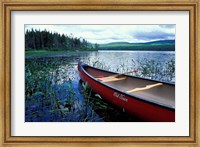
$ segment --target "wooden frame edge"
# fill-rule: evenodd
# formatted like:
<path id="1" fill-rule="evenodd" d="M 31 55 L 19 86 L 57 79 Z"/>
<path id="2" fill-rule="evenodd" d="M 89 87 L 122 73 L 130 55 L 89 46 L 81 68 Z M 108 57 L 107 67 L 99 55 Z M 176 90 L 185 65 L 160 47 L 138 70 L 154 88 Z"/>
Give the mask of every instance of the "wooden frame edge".
<path id="1" fill-rule="evenodd" d="M 0 28 L 0 42 L 3 42 L 0 45 L 0 69 L 4 70 L 4 52 L 3 48 L 4 46 L 3 41 L 4 43 L 3 38 L 3 33 L 4 35 L 3 28 L 3 21 L 4 23 L 3 16 L 3 12 L 0 12 L 0 16 L 1 20 L 0 21 L 1 21 Z M 2 107 L 4 107 L 3 103 L 4 99 L 4 72 L 1 72 L 0 75 L 0 107 L 1 105 L 0 114 L 0 118 L 4 118 L 3 112 L 4 108 Z M 0 140 L 0 144 L 3 144 L 4 136 L 3 137 L 3 132 L 4 128 L 3 119 L 0 119 L 0 138 L 2 138 L 2 140 Z M 0 3 L 0 4 L 0 8 L 2 11 L 3 7 L 2 3 Z"/>
<path id="2" fill-rule="evenodd" d="M 152 141 L 152 139 L 148 137 L 134 137 L 139 141 L 134 141 L 128 137 L 124 140 L 118 141 L 119 137 L 113 137 L 111 140 L 113 141 L 105 141 L 105 137 L 97 137 L 98 139 L 93 142 L 91 138 L 87 137 L 82 137 L 86 141 L 77 141 L 75 138 L 77 137 L 67 137 L 68 139 L 61 137 L 53 137 L 56 139 L 51 139 L 47 137 L 41 139 L 32 137 L 11 137 L 10 132 L 11 131 L 10 124 L 10 100 L 7 98 L 11 96 L 9 92 L 10 82 L 11 82 L 9 76 L 5 76 L 7 72 L 11 76 L 10 69 L 10 42 L 10 12 L 13 10 L 30 10 L 30 8 L 27 8 L 27 4 L 30 5 L 30 3 L 12 3 L 6 2 L 2 3 L 3 11 L 2 15 L 4 24 L 2 24 L 2 34 L 2 39 L 4 39 L 2 46 L 1 55 L 2 59 L 1 60 L 1 66 L 4 72 L 1 76 L 1 80 L 4 81 L 0 88 L 4 91 L 4 84 L 7 91 L 3 94 L 1 102 L 5 103 L 3 105 L 5 109 L 2 113 L 5 119 L 2 125 L 4 130 L 3 135 L 4 141 L 3 139 L 3 144 L 17 144 L 34 142 L 38 144 L 43 143 L 54 143 L 58 142 L 67 143 L 110 143 L 116 142 L 123 143 L 162 143 L 160 144 L 167 143 L 185 143 L 195 145 L 197 145 L 198 141 L 198 131 L 194 128 L 198 129 L 197 122 L 199 125 L 197 108 L 198 104 L 196 103 L 198 95 L 195 91 L 198 87 L 199 77 L 197 73 L 199 72 L 198 62 L 199 60 L 199 53 L 197 49 L 199 49 L 199 43 L 196 43 L 199 36 L 199 30 L 198 28 L 199 24 L 199 20 L 197 19 L 199 10 L 198 3 L 190 3 L 190 15 L 194 19 L 190 27 L 190 47 L 191 49 L 189 54 L 193 54 L 192 58 L 190 61 L 190 67 L 192 67 L 191 78 L 190 84 L 191 84 L 191 98 L 190 102 L 194 107 L 190 108 L 190 123 L 195 124 L 191 126 L 190 134 L 192 135 L 189 137 L 179 137 L 174 140 L 172 137 L 169 142 L 170 136 L 167 140 L 162 137 L 158 137 L 158 141 Z M 79 10 L 81 6 L 82 10 L 88 10 L 88 5 L 76 4 L 76 5 L 80 6 L 79 8 L 73 7 L 73 4 L 67 4 L 67 8 L 73 8 L 73 10 Z M 120 7 L 120 4 L 114 5 L 110 5 L 104 4 L 106 5 L 100 5 L 104 10 L 110 9 L 114 10 L 118 7 Z M 66 5 L 60 8 L 52 5 L 51 8 L 46 9 L 48 10 L 66 10 Z M 188 5 L 184 3 L 185 4 L 177 4 L 179 10 L 184 10 L 189 7 L 184 7 Z M 41 5 L 34 3 L 34 7 L 33 10 L 38 10 L 39 5 L 41 9 Z M 94 3 L 89 10 L 96 9 L 97 6 Z M 126 4 L 120 8 L 124 11 L 124 7 L 130 6 L 130 4 Z M 138 10 L 141 10 L 145 9 L 137 6 Z M 155 7 L 148 7 L 149 10 Z M 49 4 L 44 3 L 44 7 Z M 156 10 L 161 10 L 160 7 Z M 171 7 L 170 10 L 175 8 Z M 162 3 L 156 6 L 162 5 Z M 9 114 L 5 113 L 9 111 Z M 6 98 L 4 101 L 4 96 Z M 197 120 L 192 119 L 196 118 Z M 101 9 L 96 10 L 102 10 Z"/>

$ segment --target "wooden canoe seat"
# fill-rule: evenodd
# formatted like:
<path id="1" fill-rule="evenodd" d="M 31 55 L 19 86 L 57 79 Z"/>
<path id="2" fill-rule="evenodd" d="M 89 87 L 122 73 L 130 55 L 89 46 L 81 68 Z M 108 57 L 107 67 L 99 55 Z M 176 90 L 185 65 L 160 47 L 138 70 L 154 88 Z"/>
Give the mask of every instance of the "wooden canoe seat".
<path id="1" fill-rule="evenodd" d="M 110 82 L 124 80 L 128 77 L 116 78 L 125 74 L 136 72 L 137 71 L 129 71 L 127 72 L 122 73 L 118 74 L 115 74 L 107 77 L 97 78 L 96 79 L 102 82 L 107 83 L 105 82 Z"/>
<path id="2" fill-rule="evenodd" d="M 156 84 L 148 85 L 145 87 L 139 88 L 135 88 L 131 90 L 127 91 L 127 93 L 131 93 L 145 90 L 151 89 L 151 88 L 163 85 L 163 83 L 158 83 Z"/>
<path id="3" fill-rule="evenodd" d="M 112 77 L 105 77 L 103 78 L 97 78 L 97 80 L 98 80 L 105 83 L 108 82 L 112 82 L 116 81 L 125 80 L 127 78 L 125 77 L 120 78 Z"/>

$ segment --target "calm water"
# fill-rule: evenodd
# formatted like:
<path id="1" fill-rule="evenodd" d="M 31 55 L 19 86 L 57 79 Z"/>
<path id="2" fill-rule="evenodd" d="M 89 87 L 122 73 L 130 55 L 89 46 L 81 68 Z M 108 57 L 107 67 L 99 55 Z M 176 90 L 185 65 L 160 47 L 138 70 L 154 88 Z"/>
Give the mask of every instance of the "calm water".
<path id="1" fill-rule="evenodd" d="M 116 122 L 127 121 L 142 121 L 134 118 L 105 102 L 97 97 L 93 100 L 89 100 L 87 95 L 83 92 L 84 90 L 78 74 L 77 67 L 78 62 L 81 61 L 90 65 L 107 70 L 121 73 L 137 69 L 139 72 L 133 75 L 146 78 L 175 83 L 175 52 L 141 51 L 100 51 L 98 52 L 73 52 L 55 56 L 51 55 L 47 57 L 26 58 L 26 115 L 26 121 L 71 121 L 75 122 L 78 121 L 111 121 Z M 53 67 L 48 69 L 50 82 L 49 83 L 49 88 L 47 83 L 43 83 L 43 86 L 37 86 L 42 84 L 37 82 L 39 76 L 40 78 L 43 72 L 41 67 L 46 66 L 48 67 L 51 64 L 56 64 Z M 40 69 L 34 69 L 34 63 Z M 92 93 L 90 97 L 96 97 Z M 56 97 L 57 102 L 52 98 Z M 31 87 L 36 87 L 33 91 Z M 34 73 L 36 70 L 37 76 Z M 44 77 L 46 81 L 47 77 Z M 47 101 L 48 105 L 45 105 Z M 51 106 L 55 106 L 55 108 Z"/>

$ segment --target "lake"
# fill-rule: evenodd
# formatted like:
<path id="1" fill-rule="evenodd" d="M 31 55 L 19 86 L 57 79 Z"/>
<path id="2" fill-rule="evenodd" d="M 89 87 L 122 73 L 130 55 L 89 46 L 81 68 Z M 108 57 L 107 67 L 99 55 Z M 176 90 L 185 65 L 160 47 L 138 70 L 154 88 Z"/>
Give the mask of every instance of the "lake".
<path id="1" fill-rule="evenodd" d="M 111 105 L 101 99 L 99 95 L 94 93 L 81 82 L 78 74 L 77 67 L 78 62 L 81 61 L 92 66 L 111 71 L 121 73 L 134 70 L 138 70 L 138 72 L 131 75 L 152 79 L 173 83 L 175 83 L 175 52 L 163 51 L 98 51 L 84 52 L 67 52 L 62 54 L 54 55 L 31 57 L 26 57 L 25 68 L 25 118 L 26 122 L 83 122 L 128 122 L 141 121 L 125 113 Z"/>

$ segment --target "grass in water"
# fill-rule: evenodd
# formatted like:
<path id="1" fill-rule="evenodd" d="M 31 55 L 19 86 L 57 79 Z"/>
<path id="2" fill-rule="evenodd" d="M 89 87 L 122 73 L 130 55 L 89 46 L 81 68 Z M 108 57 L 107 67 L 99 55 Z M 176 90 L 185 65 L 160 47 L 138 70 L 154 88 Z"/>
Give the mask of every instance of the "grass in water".
<path id="1" fill-rule="evenodd" d="M 64 122 L 85 122 L 92 121 L 90 122 L 109 121 L 135 121 L 131 118 L 129 119 L 127 115 L 118 111 L 113 107 L 109 104 L 103 101 L 100 95 L 92 93 L 92 89 L 85 83 L 80 83 L 78 87 L 83 87 L 78 89 L 75 85 L 78 85 L 79 78 L 77 70 L 77 65 L 71 64 L 71 59 L 65 57 L 53 58 L 44 57 L 35 59 L 37 58 L 26 59 L 25 66 L 25 122 Z M 123 60 L 123 62 L 114 68 L 107 63 L 97 58 L 95 59 L 88 58 L 84 61 L 88 64 L 92 66 L 111 71 L 121 73 L 132 70 L 138 69 L 138 73 L 133 73 L 134 76 L 137 76 L 157 80 L 169 82 L 175 82 L 175 60 L 171 60 L 167 62 L 163 63 L 155 62 L 154 60 L 142 59 L 141 61 L 137 61 L 133 60 L 129 61 Z M 120 120 L 115 118 L 109 116 L 113 116 L 114 113 L 120 116 Z M 131 67 L 127 67 L 126 64 L 131 64 Z"/>

